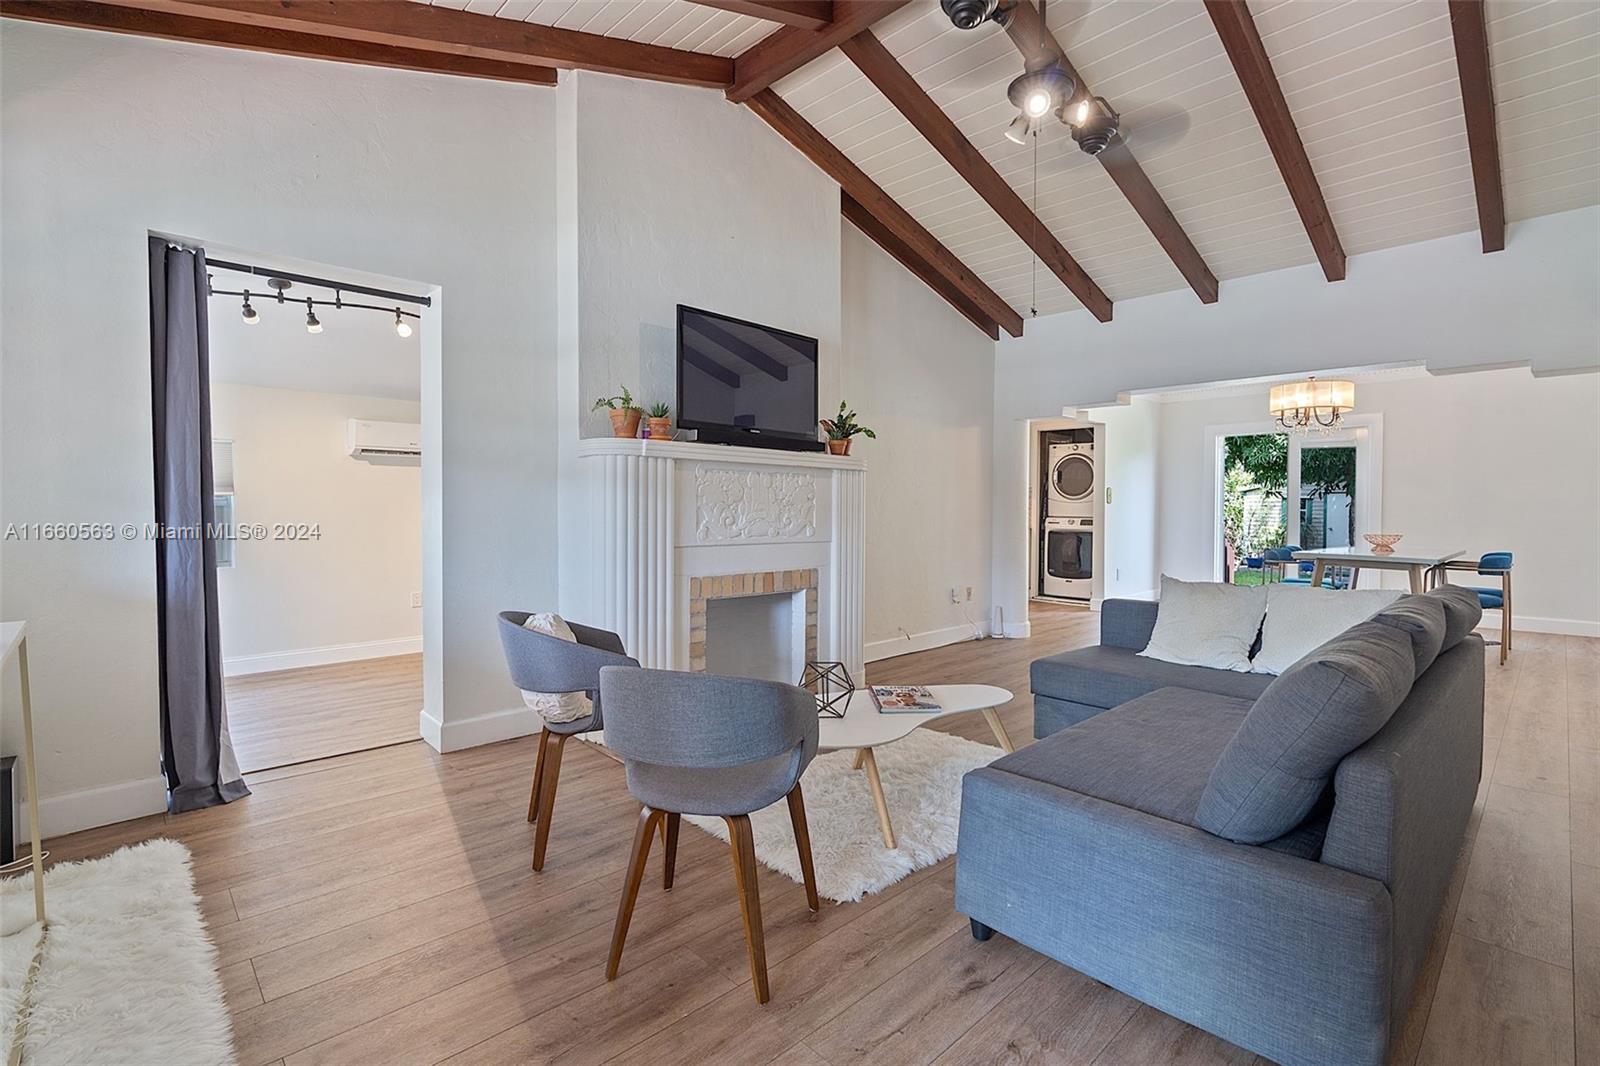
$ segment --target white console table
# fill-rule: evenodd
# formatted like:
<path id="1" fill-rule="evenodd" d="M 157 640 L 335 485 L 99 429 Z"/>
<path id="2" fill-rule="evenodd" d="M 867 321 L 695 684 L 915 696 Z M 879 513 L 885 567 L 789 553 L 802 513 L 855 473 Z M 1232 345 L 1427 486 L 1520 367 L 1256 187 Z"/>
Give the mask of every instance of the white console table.
<path id="1" fill-rule="evenodd" d="M 25 783 L 28 799 L 30 846 L 30 855 L 26 863 L 32 870 L 36 920 L 43 924 L 46 920 L 44 897 L 44 871 L 38 811 L 38 792 L 25 621 L 0 623 L 0 665 L 8 663 L 15 657 L 19 672 L 24 751 Z M 25 864 L 20 861 L 4 869 L 0 873 L 12 873 Z"/>

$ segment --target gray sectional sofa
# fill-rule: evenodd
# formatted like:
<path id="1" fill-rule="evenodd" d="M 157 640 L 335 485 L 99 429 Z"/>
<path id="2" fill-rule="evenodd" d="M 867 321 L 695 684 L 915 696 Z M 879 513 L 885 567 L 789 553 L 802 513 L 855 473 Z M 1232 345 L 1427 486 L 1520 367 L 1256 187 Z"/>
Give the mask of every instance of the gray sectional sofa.
<path id="1" fill-rule="evenodd" d="M 1140 657 L 1158 616 L 1156 603 L 1111 600 L 1102 605 L 1102 644 L 1033 663 L 1037 742 L 964 778 L 955 900 L 980 940 L 998 931 L 1157 1008 L 1283 1064 L 1380 1063 L 1407 1008 L 1462 843 L 1481 771 L 1484 660 L 1476 598 L 1447 586 L 1423 596 L 1408 596 L 1323 645 L 1278 677 L 1173 665 Z"/>

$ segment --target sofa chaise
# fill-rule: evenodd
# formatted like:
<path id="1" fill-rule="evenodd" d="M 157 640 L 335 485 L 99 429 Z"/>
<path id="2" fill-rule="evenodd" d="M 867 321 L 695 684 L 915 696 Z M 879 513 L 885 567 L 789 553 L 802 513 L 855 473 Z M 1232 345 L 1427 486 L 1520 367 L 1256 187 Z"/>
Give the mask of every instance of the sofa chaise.
<path id="1" fill-rule="evenodd" d="M 981 941 L 998 931 L 1184 1021 L 1283 1064 L 1379 1064 L 1407 1007 L 1461 848 L 1481 773 L 1484 665 L 1477 599 L 1446 587 L 1401 600 L 1313 651 L 1279 677 L 1182 666 L 1141 657 L 1159 612 L 1154 602 L 1108 600 L 1102 608 L 1102 644 L 1033 663 L 1037 742 L 964 778 L 955 900 Z"/>

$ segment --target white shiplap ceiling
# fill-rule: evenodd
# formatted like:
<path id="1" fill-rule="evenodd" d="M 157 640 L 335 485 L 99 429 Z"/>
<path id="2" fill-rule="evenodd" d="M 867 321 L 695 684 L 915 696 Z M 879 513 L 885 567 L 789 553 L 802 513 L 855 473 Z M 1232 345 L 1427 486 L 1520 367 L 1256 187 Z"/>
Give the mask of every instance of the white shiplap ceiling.
<path id="1" fill-rule="evenodd" d="M 1250 0 L 1250 7 L 1347 253 L 1354 254 L 1476 229 L 1477 216 L 1446 0 Z M 1310 243 L 1211 20 L 1199 0 L 1058 0 L 1047 7 L 1050 27 L 1092 89 L 1120 111 L 1135 155 L 1217 278 L 1225 280 L 1316 261 Z M 1013 114 L 1004 89 L 1021 70 L 1020 56 L 1002 29 L 991 25 L 966 33 L 953 29 L 933 0 L 920 0 L 879 23 L 874 33 L 1015 189 L 1114 301 L 1186 287 L 1182 277 L 1096 161 L 1078 151 L 1064 127 L 1053 127 L 1039 140 L 1034 193 L 1034 150 L 1007 142 L 1001 133 Z M 1600 2 L 1593 0 L 1489 0 L 1488 12 L 1507 217 L 1514 220 L 1600 203 Z M 1016 236 L 837 49 L 780 82 L 776 90 L 1014 308 L 1049 313 L 1080 305 Z M 486 14 L 733 56 L 779 27 L 771 23 L 677 0 L 646 2 L 433 0 Z"/>

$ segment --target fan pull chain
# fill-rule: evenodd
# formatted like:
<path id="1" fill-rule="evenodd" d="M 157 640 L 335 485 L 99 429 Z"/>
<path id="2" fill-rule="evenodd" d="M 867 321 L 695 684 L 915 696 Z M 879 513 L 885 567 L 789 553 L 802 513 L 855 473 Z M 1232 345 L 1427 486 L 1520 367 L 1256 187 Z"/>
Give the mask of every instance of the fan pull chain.
<path id="1" fill-rule="evenodd" d="M 1032 294 L 1030 302 L 1030 316 L 1036 318 L 1038 314 L 1037 307 L 1037 282 L 1039 259 L 1036 249 L 1038 241 L 1037 192 L 1037 174 L 1039 133 L 1036 128 L 1033 132 L 1033 146 L 1030 232 L 1031 236 L 1030 243 L 1034 250 L 1032 269 Z"/>

